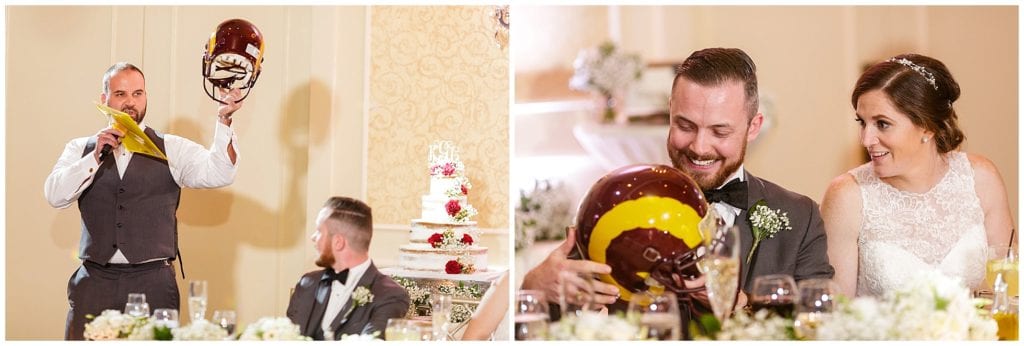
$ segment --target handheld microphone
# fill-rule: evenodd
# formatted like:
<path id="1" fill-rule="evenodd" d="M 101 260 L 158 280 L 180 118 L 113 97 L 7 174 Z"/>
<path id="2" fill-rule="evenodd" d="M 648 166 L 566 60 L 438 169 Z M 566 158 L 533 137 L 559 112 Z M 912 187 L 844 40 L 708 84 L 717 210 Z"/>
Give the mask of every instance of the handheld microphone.
<path id="1" fill-rule="evenodd" d="M 99 159 L 101 162 L 105 160 L 110 154 L 112 150 L 112 146 L 108 144 L 104 144 L 103 148 L 101 150 L 100 154 Z"/>

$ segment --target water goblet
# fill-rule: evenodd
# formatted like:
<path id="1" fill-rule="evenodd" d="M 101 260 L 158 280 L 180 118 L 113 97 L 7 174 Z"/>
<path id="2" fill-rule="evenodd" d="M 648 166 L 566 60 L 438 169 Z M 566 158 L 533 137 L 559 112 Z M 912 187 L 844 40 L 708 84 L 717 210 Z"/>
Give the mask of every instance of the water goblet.
<path id="1" fill-rule="evenodd" d="M 191 320 L 193 322 L 205 319 L 205 314 L 207 307 L 207 282 L 204 280 L 195 280 L 190 282 L 189 289 L 189 309 Z"/>
<path id="2" fill-rule="evenodd" d="M 160 309 L 156 309 L 153 314 L 153 321 L 155 326 L 162 327 L 166 327 L 171 329 L 178 328 L 179 324 L 179 315 L 177 309 L 172 309 L 162 308 Z"/>
<path id="3" fill-rule="evenodd" d="M 228 335 L 233 335 L 235 331 L 236 327 L 236 312 L 232 310 L 215 310 L 212 317 L 212 322 L 220 326 L 227 331 Z"/>
<path id="4" fill-rule="evenodd" d="M 794 322 L 795 332 L 799 338 L 807 340 L 812 340 L 816 339 L 816 332 L 817 326 L 830 316 L 833 309 L 835 295 L 838 290 L 832 280 L 825 278 L 815 278 L 804 280 L 798 283 L 799 297 L 799 302 L 796 306 L 796 318 Z"/>
<path id="5" fill-rule="evenodd" d="M 670 292 L 659 292 L 653 290 L 632 295 L 627 310 L 627 319 L 640 327 L 639 339 L 652 340 L 679 340 L 682 335 L 682 329 L 678 302 L 675 295 Z"/>
<path id="6" fill-rule="evenodd" d="M 515 340 L 546 340 L 547 334 L 549 317 L 548 312 L 548 306 L 544 296 L 543 292 L 534 290 L 520 290 L 517 294 L 514 319 L 515 325 Z"/>
<path id="7" fill-rule="evenodd" d="M 129 293 L 128 298 L 125 309 L 125 313 L 132 316 L 137 317 L 149 316 L 149 306 L 146 300 L 145 294 L 141 293 Z"/>
<path id="8" fill-rule="evenodd" d="M 786 274 L 775 274 L 762 276 L 755 278 L 751 294 L 750 301 L 752 307 L 755 311 L 766 309 L 773 311 L 776 315 L 786 318 L 793 318 L 796 303 L 800 298 L 795 282 L 791 276 Z"/>

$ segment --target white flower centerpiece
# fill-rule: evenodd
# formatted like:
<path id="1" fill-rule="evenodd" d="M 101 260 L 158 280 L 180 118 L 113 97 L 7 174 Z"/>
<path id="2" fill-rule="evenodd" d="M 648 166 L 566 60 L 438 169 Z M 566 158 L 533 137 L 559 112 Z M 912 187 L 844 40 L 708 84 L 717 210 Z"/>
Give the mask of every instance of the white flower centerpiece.
<path id="1" fill-rule="evenodd" d="M 614 121 L 616 116 L 615 107 L 615 95 L 622 92 L 628 85 L 640 79 L 642 72 L 643 65 L 639 55 L 622 53 L 613 42 L 606 42 L 597 47 L 581 50 L 573 64 L 575 71 L 569 83 L 570 88 L 574 90 L 595 92 L 604 98 L 605 106 L 602 121 L 609 122 Z"/>
<path id="2" fill-rule="evenodd" d="M 220 326 L 212 323 L 204 319 L 195 321 L 186 326 L 177 328 L 171 331 L 174 340 L 190 341 L 209 340 L 225 340 L 228 336 L 227 331 Z"/>
<path id="3" fill-rule="evenodd" d="M 136 330 L 148 323 L 148 317 L 137 317 L 121 313 L 119 310 L 103 310 L 99 316 L 92 317 L 89 315 L 85 316 L 92 319 L 90 322 L 86 323 L 83 335 L 86 340 L 105 340 L 128 339 Z"/>
<path id="4" fill-rule="evenodd" d="M 587 341 L 600 340 L 623 341 L 639 339 L 640 330 L 638 326 L 630 322 L 620 314 L 610 314 L 594 311 L 582 311 L 575 315 L 565 316 L 560 320 L 549 327 L 550 340 L 580 340 Z"/>
<path id="5" fill-rule="evenodd" d="M 965 288 L 959 280 L 934 271 L 916 273 L 902 288 L 890 292 L 880 299 L 873 297 L 858 297 L 852 300 L 841 296 L 836 298 L 834 309 L 816 329 L 816 339 L 824 340 L 996 340 L 997 324 L 977 307 L 969 289 Z M 744 313 L 737 313 L 723 323 L 722 328 L 713 338 L 721 340 L 780 340 L 795 339 L 792 320 L 768 314 L 767 310 L 760 310 L 752 317 Z"/>
<path id="6" fill-rule="evenodd" d="M 258 341 L 273 340 L 279 341 L 292 340 L 311 340 L 310 338 L 302 335 L 299 326 L 295 324 L 287 317 L 263 317 L 248 326 L 240 336 L 240 340 Z"/>

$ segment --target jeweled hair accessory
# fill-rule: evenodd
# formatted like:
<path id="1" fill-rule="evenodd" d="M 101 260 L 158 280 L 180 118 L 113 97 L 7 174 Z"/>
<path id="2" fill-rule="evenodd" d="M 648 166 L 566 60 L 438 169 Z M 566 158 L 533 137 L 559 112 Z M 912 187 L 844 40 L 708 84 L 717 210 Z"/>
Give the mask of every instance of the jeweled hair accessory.
<path id="1" fill-rule="evenodd" d="M 905 66 L 911 69 L 919 74 L 926 79 L 927 82 L 938 92 L 938 87 L 934 75 L 922 66 L 918 65 L 911 61 L 907 59 L 903 58 L 890 58 L 887 62 L 895 62 Z"/>

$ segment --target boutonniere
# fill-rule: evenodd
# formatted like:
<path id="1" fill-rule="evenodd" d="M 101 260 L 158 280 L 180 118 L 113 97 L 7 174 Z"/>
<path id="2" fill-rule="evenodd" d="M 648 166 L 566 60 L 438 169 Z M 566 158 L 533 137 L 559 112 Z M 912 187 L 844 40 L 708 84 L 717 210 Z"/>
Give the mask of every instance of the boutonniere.
<path id="1" fill-rule="evenodd" d="M 362 306 L 373 302 L 374 296 L 365 286 L 361 286 L 354 289 L 352 297 L 355 307 Z"/>
<path id="2" fill-rule="evenodd" d="M 765 239 L 771 238 L 781 230 L 791 230 L 790 221 L 787 214 L 780 209 L 770 209 L 764 199 L 760 199 L 748 211 L 753 235 L 754 239 L 752 247 L 747 257 L 747 263 L 751 263 L 752 257 L 761 241 Z"/>

